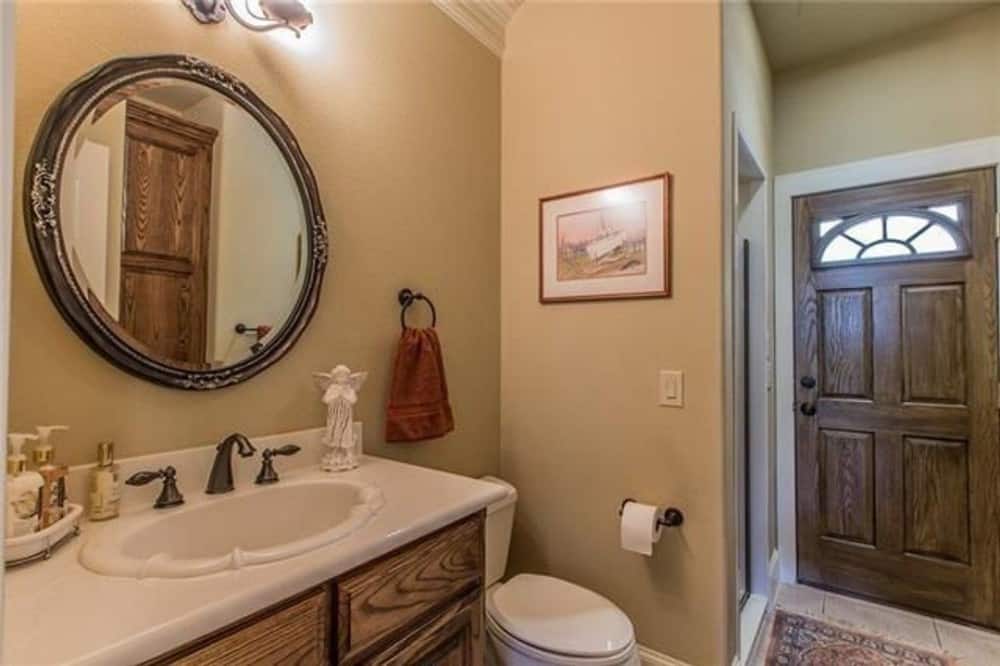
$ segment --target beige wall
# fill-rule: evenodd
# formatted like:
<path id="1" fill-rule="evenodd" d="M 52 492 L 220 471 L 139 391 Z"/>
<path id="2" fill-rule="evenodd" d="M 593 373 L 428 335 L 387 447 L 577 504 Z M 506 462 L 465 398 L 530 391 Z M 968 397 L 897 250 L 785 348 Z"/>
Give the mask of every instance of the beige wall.
<path id="1" fill-rule="evenodd" d="M 1000 134 L 1000 7 L 994 7 L 828 62 L 780 73 L 775 80 L 776 169 L 780 174 Z"/>
<path id="2" fill-rule="evenodd" d="M 726 541 L 723 522 L 722 383 L 721 54 L 719 7 L 708 3 L 563 4 L 529 1 L 517 12 L 508 30 L 503 75 L 502 272 L 502 472 L 520 491 L 511 570 L 546 572 L 573 580 L 611 598 L 631 616 L 643 644 L 696 665 L 718 666 L 726 660 Z M 673 299 L 541 306 L 538 302 L 538 197 L 649 175 L 666 170 L 674 173 Z M 616 511 L 623 497 L 681 506 L 688 518 L 683 530 L 665 535 L 651 559 L 619 549 Z M 675 409 L 656 406 L 657 371 L 661 368 L 685 371 L 686 407 Z"/>
<path id="3" fill-rule="evenodd" d="M 772 161 L 772 100 L 773 96 L 771 71 L 752 9 L 748 0 L 733 0 L 723 4 L 723 75 L 727 114 L 736 113 L 740 131 L 766 172 L 770 172 Z"/>
<path id="4" fill-rule="evenodd" d="M 45 295 L 31 258 L 20 219 L 20 196 L 14 232 L 11 427 L 21 431 L 43 423 L 65 423 L 73 428 L 58 457 L 70 464 L 93 460 L 98 439 L 114 438 L 123 456 L 212 442 L 235 430 L 254 435 L 321 425 L 325 414 L 310 373 L 340 362 L 371 371 L 359 403 L 369 452 L 471 474 L 495 472 L 498 466 L 499 380 L 499 221 L 500 65 L 497 59 L 430 4 L 313 3 L 316 25 L 301 43 L 250 33 L 231 22 L 215 26 L 199 26 L 178 2 L 19 2 L 17 16 L 16 165 L 21 169 L 43 112 L 62 88 L 93 66 L 112 57 L 155 52 L 186 52 L 205 58 L 240 76 L 285 118 L 298 137 L 319 181 L 331 235 L 332 255 L 318 312 L 300 342 L 281 363 L 244 385 L 207 393 L 190 393 L 161 387 L 124 375 L 93 353 L 69 330 Z M 457 422 L 456 433 L 434 443 L 388 446 L 382 441 L 383 413 L 398 324 L 397 290 L 405 285 L 423 289 L 436 300 Z M 186 480 L 195 489 L 204 480 Z"/>
<path id="5" fill-rule="evenodd" d="M 0 3 L 0 433 L 5 433 L 7 429 L 8 362 L 9 326 L 9 292 L 10 240 L 13 163 L 14 51 L 13 47 L 15 8 L 11 3 Z M 0 570 L 0 598 L 3 594 L 3 572 Z M 0 451 L 6 452 L 6 441 L 0 441 Z M 3 622 L 3 604 L 0 604 L 0 627 Z M 4 490 L 5 478 L 0 478 L 0 491 Z M 0 635 L 0 654 L 3 654 L 2 637 Z M 5 518 L 0 517 L 0 526 Z"/>

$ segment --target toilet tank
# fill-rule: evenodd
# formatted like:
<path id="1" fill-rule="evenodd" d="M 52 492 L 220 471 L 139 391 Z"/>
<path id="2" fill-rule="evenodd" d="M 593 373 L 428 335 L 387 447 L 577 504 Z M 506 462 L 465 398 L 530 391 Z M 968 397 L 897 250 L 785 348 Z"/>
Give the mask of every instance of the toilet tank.
<path id="1" fill-rule="evenodd" d="M 502 486 L 506 491 L 506 496 L 487 506 L 487 515 L 485 523 L 485 559 L 486 587 L 490 587 L 502 578 L 506 568 L 517 497 L 517 490 L 510 484 L 496 477 L 486 476 L 480 480 Z"/>

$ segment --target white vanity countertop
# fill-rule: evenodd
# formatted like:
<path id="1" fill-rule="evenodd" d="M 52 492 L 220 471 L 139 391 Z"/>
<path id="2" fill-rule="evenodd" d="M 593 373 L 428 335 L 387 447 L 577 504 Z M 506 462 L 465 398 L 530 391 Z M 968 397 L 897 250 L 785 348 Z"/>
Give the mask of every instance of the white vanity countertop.
<path id="1" fill-rule="evenodd" d="M 48 561 L 10 570 L 5 575 L 4 664 L 15 666 L 43 664 L 133 664 L 147 660 L 337 576 L 476 511 L 505 495 L 501 487 L 466 477 L 367 456 L 358 469 L 334 476 L 378 485 L 384 494 L 385 506 L 363 528 L 340 541 L 290 559 L 196 578 L 174 579 L 132 579 L 103 576 L 85 569 L 78 561 L 79 550 L 89 531 L 102 529 L 113 523 L 83 523 L 83 535 L 61 549 Z M 288 479 L 331 478 L 328 474 L 312 468 L 283 473 Z M 196 481 L 182 478 L 181 490 L 191 493 Z"/>

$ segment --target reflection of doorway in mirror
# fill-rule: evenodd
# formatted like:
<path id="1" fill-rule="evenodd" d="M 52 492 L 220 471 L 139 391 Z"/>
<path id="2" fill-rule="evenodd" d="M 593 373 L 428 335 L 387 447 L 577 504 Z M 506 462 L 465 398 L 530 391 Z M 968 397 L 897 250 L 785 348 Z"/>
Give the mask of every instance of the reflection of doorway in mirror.
<path id="1" fill-rule="evenodd" d="M 215 130 L 130 100 L 127 104 L 125 159 L 125 211 L 123 244 L 121 256 L 121 295 L 118 322 L 129 334 L 158 356 L 198 367 L 206 367 L 207 315 L 207 273 L 212 174 L 212 151 L 217 134 Z"/>
<path id="2" fill-rule="evenodd" d="M 117 293 L 109 293 L 108 284 L 109 224 L 108 197 L 93 194 L 109 192 L 110 156 L 110 147 L 104 144 L 86 139 L 81 142 L 76 154 L 76 159 L 68 162 L 72 171 L 63 175 L 72 186 L 67 211 L 68 232 L 71 236 L 69 259 L 78 275 L 87 275 L 88 297 L 98 299 L 106 310 L 117 309 Z"/>
<path id="3" fill-rule="evenodd" d="M 303 227 L 302 206 L 297 194 L 297 187 L 283 156 L 274 148 L 272 139 L 257 121 L 243 110 L 230 104 L 222 104 L 218 110 L 218 120 L 211 125 L 220 131 L 213 162 L 213 197 L 209 281 L 209 361 L 216 366 L 227 366 L 251 356 L 256 337 L 236 334 L 235 326 L 241 322 L 251 328 L 266 326 L 272 331 L 260 340 L 265 346 L 278 333 L 291 312 L 297 293 L 302 289 L 302 274 L 298 267 Z"/>
<path id="4" fill-rule="evenodd" d="M 92 118 L 83 123 L 73 141 L 64 164 L 62 199 L 69 203 L 63 211 L 68 255 L 75 277 L 90 301 L 99 303 L 110 316 L 117 319 L 119 308 L 120 275 L 125 127 L 125 104 L 120 104 L 94 113 Z M 96 246 L 105 241 L 103 249 Z M 99 212 L 104 209 L 104 218 Z"/>

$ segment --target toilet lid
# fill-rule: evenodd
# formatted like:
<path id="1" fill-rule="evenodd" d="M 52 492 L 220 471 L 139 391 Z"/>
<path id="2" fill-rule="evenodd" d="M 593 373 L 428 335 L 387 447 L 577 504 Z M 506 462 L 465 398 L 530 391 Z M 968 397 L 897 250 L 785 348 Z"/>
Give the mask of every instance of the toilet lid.
<path id="1" fill-rule="evenodd" d="M 538 575 L 520 574 L 491 592 L 487 599 L 487 611 L 492 619 L 512 637 L 545 651 L 563 655 L 585 657 L 602 657 L 617 654 L 629 648 L 634 641 L 633 627 L 627 616 L 610 601 L 590 590 L 556 578 Z"/>

